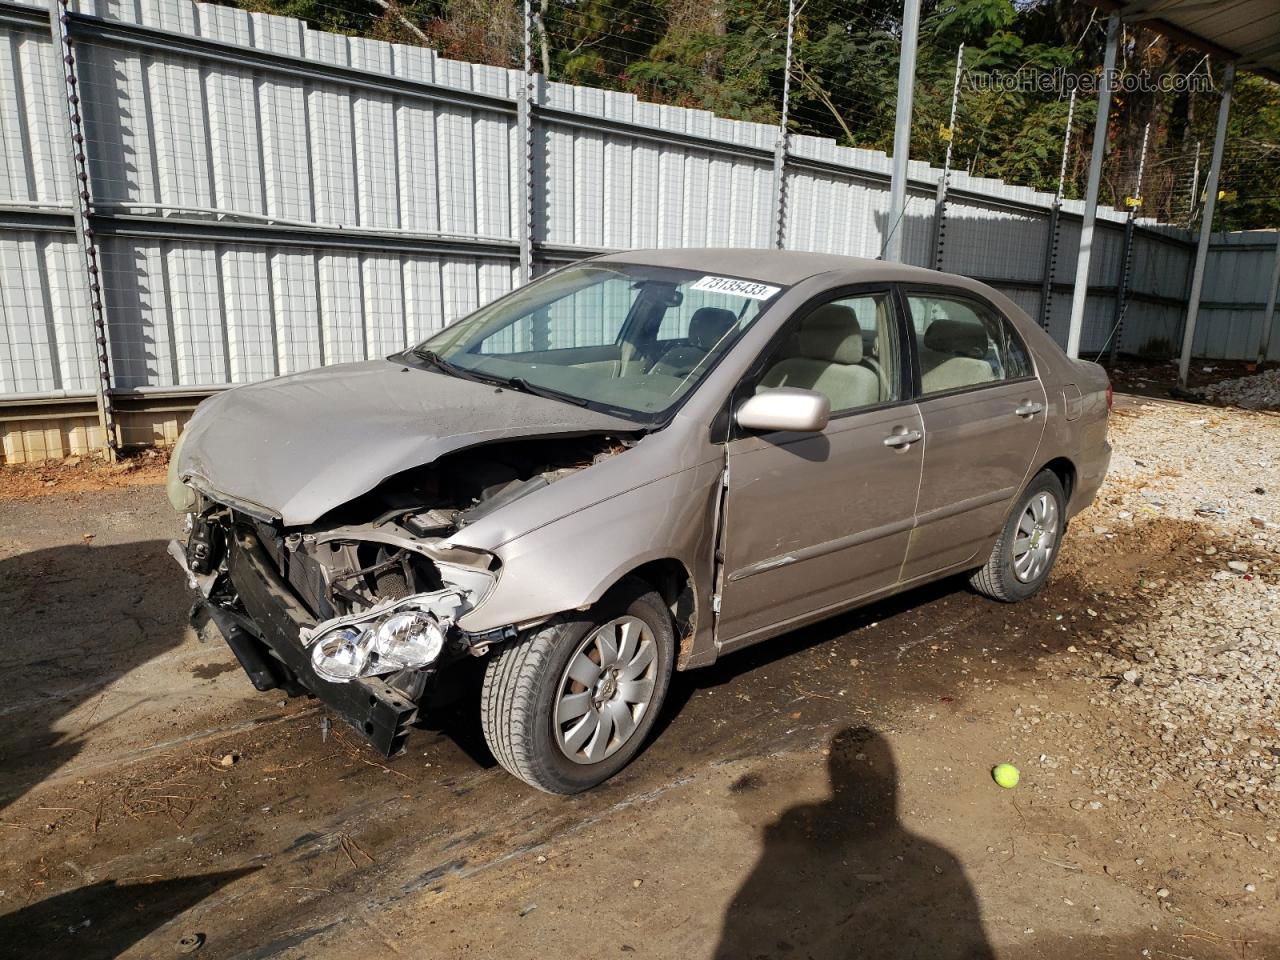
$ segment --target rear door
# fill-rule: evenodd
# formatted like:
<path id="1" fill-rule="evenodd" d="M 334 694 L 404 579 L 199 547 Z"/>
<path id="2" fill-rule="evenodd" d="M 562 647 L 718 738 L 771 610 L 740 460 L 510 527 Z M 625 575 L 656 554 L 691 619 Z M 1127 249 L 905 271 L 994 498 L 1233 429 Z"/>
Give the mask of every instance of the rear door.
<path id="1" fill-rule="evenodd" d="M 780 632 L 788 623 L 893 585 L 898 579 L 912 525 L 921 468 L 922 425 L 912 397 L 903 341 L 905 333 L 891 289 L 833 295 L 800 311 L 737 392 L 737 403 L 757 390 L 783 386 L 818 390 L 831 400 L 832 414 L 828 427 L 817 433 L 739 433 L 729 439 L 718 631 L 722 651 Z"/>
<path id="2" fill-rule="evenodd" d="M 911 534 L 902 580 L 907 581 L 975 559 L 999 529 L 1013 500 L 1023 485 L 1041 440 L 1047 414 L 1046 396 L 1026 347 L 1009 320 L 988 302 L 969 293 L 948 288 L 913 287 L 900 290 L 910 329 L 919 405 L 926 437 L 915 531 Z"/>

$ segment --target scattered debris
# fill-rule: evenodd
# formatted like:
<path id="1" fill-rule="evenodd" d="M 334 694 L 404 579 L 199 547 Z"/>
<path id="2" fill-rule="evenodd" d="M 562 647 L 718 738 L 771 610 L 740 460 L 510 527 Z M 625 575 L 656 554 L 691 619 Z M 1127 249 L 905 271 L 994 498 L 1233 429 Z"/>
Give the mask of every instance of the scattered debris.
<path id="1" fill-rule="evenodd" d="M 204 945 L 206 938 L 204 934 L 196 932 L 183 935 L 177 942 L 176 946 L 177 952 L 184 954 L 192 953 L 198 950 Z"/>

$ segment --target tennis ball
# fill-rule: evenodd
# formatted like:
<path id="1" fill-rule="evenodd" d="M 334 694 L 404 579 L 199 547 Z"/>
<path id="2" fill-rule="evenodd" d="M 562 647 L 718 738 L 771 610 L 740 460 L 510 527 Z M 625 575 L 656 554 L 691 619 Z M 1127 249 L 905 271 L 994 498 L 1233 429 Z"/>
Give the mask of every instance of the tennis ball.
<path id="1" fill-rule="evenodd" d="M 1020 774 L 1017 768 L 1011 764 L 1003 763 L 994 767 L 992 771 L 993 778 L 998 785 L 1007 789 L 1012 789 L 1018 785 L 1020 778 Z"/>

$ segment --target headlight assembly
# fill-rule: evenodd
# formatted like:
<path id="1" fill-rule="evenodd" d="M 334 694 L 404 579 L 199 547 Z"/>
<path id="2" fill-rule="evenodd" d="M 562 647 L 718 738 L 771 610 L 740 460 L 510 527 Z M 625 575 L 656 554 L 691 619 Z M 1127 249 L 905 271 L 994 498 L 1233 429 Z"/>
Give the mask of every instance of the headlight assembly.
<path id="1" fill-rule="evenodd" d="M 425 667 L 435 662 L 444 649 L 446 628 L 432 614 L 418 610 L 398 610 L 367 623 L 341 626 L 321 635 L 313 647 L 311 659 L 316 673 L 327 681 L 339 683 L 354 679 Z"/>

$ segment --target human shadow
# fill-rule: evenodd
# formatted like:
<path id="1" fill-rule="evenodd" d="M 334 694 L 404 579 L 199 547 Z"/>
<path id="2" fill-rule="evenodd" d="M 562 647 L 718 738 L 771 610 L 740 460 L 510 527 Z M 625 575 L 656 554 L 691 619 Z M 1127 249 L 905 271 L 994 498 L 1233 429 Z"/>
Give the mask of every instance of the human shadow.
<path id="1" fill-rule="evenodd" d="M 830 799 L 791 808 L 764 829 L 763 849 L 758 862 L 728 907 L 715 960 L 755 960 L 778 957 L 802 957 L 817 960 L 872 958 L 879 960 L 993 960 L 994 954 L 983 930 L 979 905 L 959 862 L 943 848 L 908 831 L 898 819 L 895 763 L 888 742 L 873 729 L 845 729 L 832 740 L 829 762 Z"/>
<path id="2" fill-rule="evenodd" d="M 187 910 L 240 877 L 261 868 L 249 867 L 153 882 L 119 883 L 113 880 L 99 882 L 60 894 L 0 916 L 0 958 L 63 957 L 90 960 L 115 958 Z M 173 942 L 152 955 L 188 953 L 203 944 L 202 930 L 174 931 Z M 188 950 L 180 940 L 184 935 L 195 938 Z"/>
<path id="3" fill-rule="evenodd" d="M 69 545 L 31 551 L 0 560 L 0 656 L 4 662 L 8 694 L 0 709 L 0 810 L 21 797 L 79 754 L 95 729 L 138 706 L 138 697 L 102 697 L 113 683 L 136 668 L 182 644 L 189 604 L 182 580 L 158 539 L 113 546 Z M 83 705 L 90 705 L 74 723 L 69 717 Z"/>

